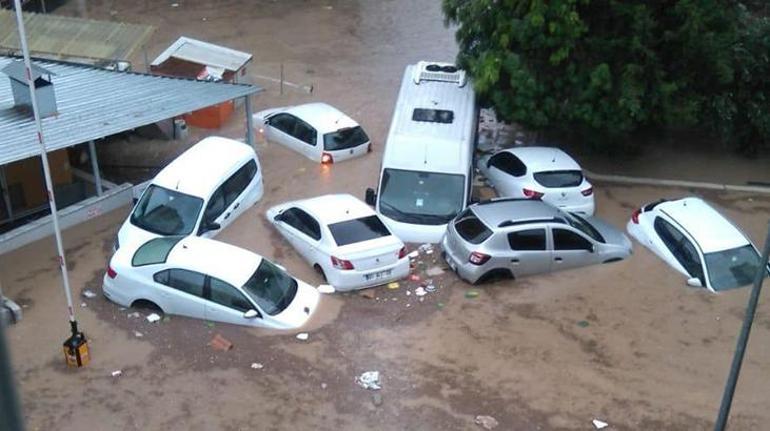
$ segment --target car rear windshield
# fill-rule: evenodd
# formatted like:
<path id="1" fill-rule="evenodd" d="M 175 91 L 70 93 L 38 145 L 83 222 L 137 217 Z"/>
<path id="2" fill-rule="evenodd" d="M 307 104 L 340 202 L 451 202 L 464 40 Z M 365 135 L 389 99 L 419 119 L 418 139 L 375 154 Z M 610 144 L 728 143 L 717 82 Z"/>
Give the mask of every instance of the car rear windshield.
<path id="1" fill-rule="evenodd" d="M 255 301 L 264 312 L 270 315 L 275 315 L 286 309 L 293 300 L 296 294 L 298 285 L 297 281 L 280 268 L 264 258 L 255 272 L 243 287 L 244 291 Z"/>
<path id="2" fill-rule="evenodd" d="M 330 151 L 341 150 L 358 146 L 369 142 L 369 138 L 360 126 L 341 129 L 324 135 L 324 149 Z"/>
<path id="3" fill-rule="evenodd" d="M 554 188 L 577 187 L 583 182 L 583 175 L 581 171 L 577 170 L 564 170 L 562 171 L 547 171 L 534 173 L 534 179 L 541 185 L 548 188 Z"/>
<path id="4" fill-rule="evenodd" d="M 131 215 L 130 220 L 132 224 L 147 231 L 161 235 L 186 235 L 191 233 L 197 223 L 203 203 L 203 199 L 158 186 L 153 184 L 146 189 Z"/>
<path id="5" fill-rule="evenodd" d="M 747 245 L 723 251 L 704 254 L 705 262 L 712 288 L 716 291 L 726 290 L 741 287 L 752 283 L 760 264 L 760 257 L 754 248 L 749 243 Z"/>
<path id="6" fill-rule="evenodd" d="M 473 244 L 479 244 L 483 242 L 491 236 L 492 232 L 484 223 L 480 221 L 470 209 L 465 209 L 456 219 L 454 226 L 459 235 L 465 240 Z"/>
<path id="7" fill-rule="evenodd" d="M 569 223 L 568 224 L 577 229 L 581 231 L 598 242 L 605 243 L 606 241 L 596 228 L 587 221 L 580 216 L 574 213 L 568 213 L 569 217 L 565 220 Z"/>
<path id="8" fill-rule="evenodd" d="M 140 266 L 165 263 L 170 252 L 173 248 L 184 236 L 175 236 L 171 237 L 163 237 L 152 239 L 138 248 L 132 259 L 132 266 L 136 267 Z"/>
<path id="9" fill-rule="evenodd" d="M 391 235 L 388 229 L 376 215 L 330 224 L 329 227 L 333 237 L 338 246 L 343 246 L 351 244 L 370 240 Z"/>

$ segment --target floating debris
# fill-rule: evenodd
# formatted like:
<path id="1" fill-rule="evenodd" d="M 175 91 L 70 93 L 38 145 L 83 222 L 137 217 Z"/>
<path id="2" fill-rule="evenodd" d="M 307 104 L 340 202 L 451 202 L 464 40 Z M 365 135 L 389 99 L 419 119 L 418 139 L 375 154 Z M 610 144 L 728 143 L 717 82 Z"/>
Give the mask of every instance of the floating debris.
<path id="1" fill-rule="evenodd" d="M 481 426 L 487 430 L 491 430 L 497 427 L 499 423 L 494 417 L 490 416 L 483 415 L 479 415 L 475 417 L 475 423 Z"/>
<path id="2" fill-rule="evenodd" d="M 377 390 L 381 389 L 379 378 L 379 371 L 366 371 L 356 378 L 356 383 L 360 386 L 366 389 Z"/>
<path id="3" fill-rule="evenodd" d="M 334 287 L 330 285 L 326 284 L 323 284 L 318 286 L 317 290 L 321 293 L 328 294 L 334 293 L 336 291 Z"/>
<path id="4" fill-rule="evenodd" d="M 98 295 L 92 291 L 88 289 L 87 289 L 82 292 L 82 294 L 83 296 L 90 299 L 94 298 Z"/>
<path id="5" fill-rule="evenodd" d="M 154 313 L 151 314 L 146 317 L 146 318 L 148 322 L 153 323 L 157 322 L 161 320 L 161 318 L 158 314 Z"/>
<path id="6" fill-rule="evenodd" d="M 296 334 L 296 338 L 302 341 L 304 341 L 308 340 L 309 336 L 309 334 L 305 332 L 301 333 Z"/>
<path id="7" fill-rule="evenodd" d="M 255 362 L 251 364 L 251 368 L 254 369 L 262 369 L 264 367 L 263 364 Z"/>
<path id="8" fill-rule="evenodd" d="M 477 290 L 469 290 L 465 293 L 465 297 L 471 299 L 477 298 L 479 295 L 479 291 Z"/>

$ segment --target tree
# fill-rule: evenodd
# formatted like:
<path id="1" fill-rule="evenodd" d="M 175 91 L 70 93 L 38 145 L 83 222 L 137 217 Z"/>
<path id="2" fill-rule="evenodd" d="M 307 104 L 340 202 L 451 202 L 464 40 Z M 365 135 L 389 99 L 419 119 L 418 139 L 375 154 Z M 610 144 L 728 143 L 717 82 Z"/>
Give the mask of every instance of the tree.
<path id="1" fill-rule="evenodd" d="M 751 119 L 755 114 L 742 113 L 741 101 L 759 86 L 767 89 L 768 73 L 759 78 L 755 73 L 767 66 L 748 59 L 767 45 L 757 41 L 757 26 L 746 17 L 750 15 L 740 2 L 728 0 L 443 0 L 447 24 L 457 25 L 456 36 L 460 46 L 458 63 L 468 71 L 481 98 L 491 104 L 502 118 L 536 130 L 555 129 L 602 142 L 618 142 L 636 131 L 649 127 L 681 128 L 708 125 L 730 139 L 737 140 L 735 116 Z M 755 136 L 770 137 L 768 130 L 757 128 Z M 738 97 L 735 92 L 740 80 L 746 94 Z M 761 104 L 764 99 L 755 97 L 754 104 Z M 741 121 L 754 127 L 756 122 Z"/>

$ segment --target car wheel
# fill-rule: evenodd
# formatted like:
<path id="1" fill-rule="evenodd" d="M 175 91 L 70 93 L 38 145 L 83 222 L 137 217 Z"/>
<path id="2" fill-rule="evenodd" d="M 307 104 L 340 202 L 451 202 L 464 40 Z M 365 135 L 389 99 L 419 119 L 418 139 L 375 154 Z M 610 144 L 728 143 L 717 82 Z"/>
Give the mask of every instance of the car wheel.
<path id="1" fill-rule="evenodd" d="M 498 269 L 493 269 L 487 272 L 477 279 L 473 284 L 476 285 L 508 279 L 515 279 L 515 278 L 511 271 L 507 269 L 501 268 L 496 268 Z"/>
<path id="2" fill-rule="evenodd" d="M 162 313 L 163 315 L 164 311 L 158 305 L 151 301 L 143 299 L 140 299 L 135 301 L 131 304 L 131 308 L 135 308 L 136 309 L 149 311 Z"/>
<path id="3" fill-rule="evenodd" d="M 328 282 L 328 281 L 322 268 L 319 264 L 315 264 L 314 267 L 315 271 L 321 276 L 324 282 Z"/>

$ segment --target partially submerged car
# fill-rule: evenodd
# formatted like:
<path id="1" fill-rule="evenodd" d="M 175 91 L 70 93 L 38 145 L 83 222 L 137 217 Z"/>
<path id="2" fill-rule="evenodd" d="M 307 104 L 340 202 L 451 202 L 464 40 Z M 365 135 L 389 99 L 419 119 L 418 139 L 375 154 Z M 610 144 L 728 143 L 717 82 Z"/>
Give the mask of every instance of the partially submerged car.
<path id="1" fill-rule="evenodd" d="M 119 230 L 115 244 L 115 249 L 130 242 L 141 244 L 160 236 L 195 235 L 205 237 L 213 237 L 262 198 L 264 188 L 259 160 L 253 148 L 243 143 L 222 137 L 207 137 L 184 152 L 160 171 L 144 191 L 132 211 Z"/>
<path id="2" fill-rule="evenodd" d="M 300 328 L 316 310 L 320 294 L 315 288 L 291 276 L 283 268 L 256 254 L 244 249 L 207 238 L 174 236 L 155 238 L 137 247 L 123 246 L 112 257 L 103 280 L 103 292 L 108 299 L 124 307 L 146 305 L 159 308 L 164 313 L 233 324 L 281 329 Z"/>
<path id="3" fill-rule="evenodd" d="M 570 156 L 559 148 L 534 146 L 532 147 L 516 147 L 502 150 L 492 155 L 480 157 L 477 164 L 479 171 L 501 197 L 540 199 L 565 211 L 578 213 L 590 216 L 594 214 L 595 208 L 593 188 L 585 177 L 579 164 Z"/>
<path id="4" fill-rule="evenodd" d="M 660 200 L 646 205 L 634 211 L 627 225 L 627 230 L 632 237 L 659 257 L 670 266 L 687 277 L 687 284 L 694 287 L 704 287 L 713 292 L 737 288 L 752 283 L 761 265 L 758 251 L 746 236 L 732 223 L 706 202 L 695 196 L 672 201 Z"/>
<path id="5" fill-rule="evenodd" d="M 369 287 L 386 283 L 405 277 L 409 271 L 409 261 L 404 243 L 391 232 L 374 211 L 364 203 L 349 194 L 336 194 L 284 203 L 270 208 L 265 216 L 307 262 L 311 265 L 337 290 L 343 291 Z"/>
<path id="6" fill-rule="evenodd" d="M 632 253 L 631 242 L 622 232 L 596 217 L 584 217 L 574 213 L 568 213 L 541 201 L 509 198 L 492 200 L 470 206 L 451 221 L 441 245 L 448 265 L 463 279 L 474 284 L 501 277 L 517 277 L 622 260 Z"/>
<path id="7" fill-rule="evenodd" d="M 253 115 L 254 123 L 257 130 L 267 141 L 279 143 L 317 162 L 329 164 L 361 156 L 372 150 L 370 139 L 359 124 L 341 111 L 325 103 L 311 103 L 301 105 L 264 110 Z"/>

